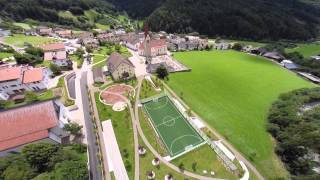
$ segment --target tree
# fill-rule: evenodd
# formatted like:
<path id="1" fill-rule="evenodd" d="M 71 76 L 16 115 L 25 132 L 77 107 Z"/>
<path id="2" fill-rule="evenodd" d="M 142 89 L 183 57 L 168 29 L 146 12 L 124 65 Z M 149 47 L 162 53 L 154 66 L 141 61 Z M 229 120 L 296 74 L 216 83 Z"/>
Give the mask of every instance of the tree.
<path id="1" fill-rule="evenodd" d="M 63 129 L 71 134 L 77 136 L 75 135 L 80 135 L 81 133 L 81 129 L 84 127 L 80 125 L 79 124 L 74 122 L 68 121 L 68 123 L 64 125 Z"/>
<path id="2" fill-rule="evenodd" d="M 121 53 L 121 45 L 117 44 L 115 46 L 115 50 L 116 52 Z"/>
<path id="3" fill-rule="evenodd" d="M 241 51 L 243 47 L 243 45 L 239 43 L 235 43 L 232 47 L 232 49 L 236 50 L 237 51 Z"/>
<path id="4" fill-rule="evenodd" d="M 50 159 L 57 154 L 60 150 L 60 149 L 59 145 L 52 144 L 46 143 L 39 143 L 37 144 L 32 144 L 25 146 L 22 150 L 22 155 L 31 166 L 36 168 L 39 172 L 43 172 L 47 171 L 51 168 L 50 165 Z"/>
<path id="5" fill-rule="evenodd" d="M 25 49 L 25 52 L 32 55 L 40 57 L 42 57 L 44 52 L 43 51 L 42 49 L 34 47 L 29 47 Z"/>
<path id="6" fill-rule="evenodd" d="M 164 78 L 168 77 L 169 74 L 168 71 L 165 66 L 161 65 L 156 69 L 156 71 L 157 77 L 161 79 L 166 79 Z"/>
<path id="7" fill-rule="evenodd" d="M 49 67 L 53 74 L 56 76 L 61 74 L 61 68 L 55 64 L 51 63 Z"/>
<path id="8" fill-rule="evenodd" d="M 25 94 L 25 98 L 27 103 L 31 103 L 39 100 L 38 97 L 38 96 L 35 92 L 29 91 L 28 90 Z"/>
<path id="9" fill-rule="evenodd" d="M 29 164 L 22 160 L 18 161 L 14 161 L 16 162 L 10 164 L 3 173 L 2 177 L 3 175 L 4 180 L 29 180 L 36 176 L 36 173 L 34 169 L 31 168 Z"/>
<path id="10" fill-rule="evenodd" d="M 67 180 L 65 179 L 72 180 L 85 180 L 89 179 L 88 171 L 86 162 L 80 161 L 64 161 L 62 162 L 57 164 L 54 169 L 53 176 L 55 180 Z"/>

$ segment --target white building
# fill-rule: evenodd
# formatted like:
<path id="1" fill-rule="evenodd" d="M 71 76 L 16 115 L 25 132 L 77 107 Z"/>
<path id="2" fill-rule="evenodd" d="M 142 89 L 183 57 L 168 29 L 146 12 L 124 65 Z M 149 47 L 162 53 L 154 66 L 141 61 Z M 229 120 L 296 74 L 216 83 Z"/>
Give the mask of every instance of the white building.
<path id="1" fill-rule="evenodd" d="M 50 44 L 47 44 L 43 45 L 40 47 L 44 52 L 44 61 L 50 61 L 55 64 L 59 66 L 69 66 L 71 63 L 71 61 L 67 59 L 67 52 L 64 44 L 62 43 L 54 43 Z"/>
<path id="2" fill-rule="evenodd" d="M 0 99 L 5 100 L 7 100 L 13 95 L 25 92 L 26 91 L 35 91 L 35 92 L 47 89 L 49 83 L 51 72 L 48 68 L 35 68 L 28 66 L 21 66 L 11 67 L 5 66 L 7 67 L 2 67 L 2 69 L 0 69 Z"/>

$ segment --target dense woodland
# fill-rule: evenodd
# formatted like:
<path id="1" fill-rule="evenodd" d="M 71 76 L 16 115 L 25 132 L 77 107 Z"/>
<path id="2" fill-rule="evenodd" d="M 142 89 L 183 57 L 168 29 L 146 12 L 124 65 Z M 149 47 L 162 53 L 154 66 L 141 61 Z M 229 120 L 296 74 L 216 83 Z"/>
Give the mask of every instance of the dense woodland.
<path id="1" fill-rule="evenodd" d="M 268 130 L 278 142 L 276 148 L 276 152 L 281 158 L 290 172 L 295 178 L 299 177 L 308 176 L 319 180 L 320 176 L 315 175 L 311 169 L 315 166 L 320 166 L 319 162 L 314 161 L 314 154 L 319 154 L 320 152 L 320 110 L 320 106 L 316 106 L 308 110 L 303 108 L 305 104 L 320 102 L 320 88 L 316 88 L 312 89 L 303 89 L 284 94 L 280 96 L 278 101 L 275 102 L 270 110 L 268 118 L 269 119 Z"/>
<path id="2" fill-rule="evenodd" d="M 169 32 L 184 33 L 196 32 L 214 37 L 219 36 L 233 38 L 260 40 L 277 40 L 281 39 L 298 40 L 309 40 L 315 38 L 319 35 L 320 11 L 320 3 L 313 0 L 209 0 L 114 0 L 13 0 L 9 1 L 5 0 L 0 0 L 0 16 L 5 19 L 12 19 L 16 21 L 22 21 L 26 19 L 31 19 L 44 22 L 52 22 L 86 29 L 94 27 L 87 17 L 82 15 L 85 10 L 93 9 L 100 13 L 109 14 L 114 14 L 123 11 L 134 18 L 143 19 L 148 18 L 152 30 L 156 31 L 161 30 L 165 30 Z M 68 11 L 77 16 L 76 20 L 72 17 L 59 14 L 62 10 L 62 12 Z M 108 21 L 108 17 L 103 17 L 104 21 Z"/>
<path id="3" fill-rule="evenodd" d="M 152 14 L 149 18 L 150 23 L 153 30 L 166 30 L 170 32 L 174 32 L 185 33 L 194 31 L 211 36 L 222 36 L 234 38 L 262 39 L 277 40 L 281 39 L 300 40 L 307 40 L 316 37 L 319 31 L 317 25 L 319 22 L 320 10 L 313 6 L 301 2 L 297 0 L 270 0 L 266 1 L 262 0 L 216 0 L 212 1 L 204 0 L 171 0 L 166 2 Z"/>
<path id="4" fill-rule="evenodd" d="M 33 144 L 28 145 L 23 148 L 21 153 L 13 154 L 0 159 L 0 180 L 48 180 L 52 179 L 59 180 L 87 180 L 89 177 L 87 168 L 86 155 L 86 146 L 80 144 L 76 144 L 67 146 L 43 143 Z"/>

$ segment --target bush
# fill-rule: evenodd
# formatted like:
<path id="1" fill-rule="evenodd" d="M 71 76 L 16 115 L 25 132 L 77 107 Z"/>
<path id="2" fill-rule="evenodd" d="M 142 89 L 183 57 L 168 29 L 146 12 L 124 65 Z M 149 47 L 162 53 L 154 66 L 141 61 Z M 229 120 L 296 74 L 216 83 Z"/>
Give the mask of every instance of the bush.
<path id="1" fill-rule="evenodd" d="M 61 67 L 58 66 L 52 63 L 51 63 L 49 67 L 52 72 L 54 75 L 55 76 L 57 76 L 61 74 Z"/>

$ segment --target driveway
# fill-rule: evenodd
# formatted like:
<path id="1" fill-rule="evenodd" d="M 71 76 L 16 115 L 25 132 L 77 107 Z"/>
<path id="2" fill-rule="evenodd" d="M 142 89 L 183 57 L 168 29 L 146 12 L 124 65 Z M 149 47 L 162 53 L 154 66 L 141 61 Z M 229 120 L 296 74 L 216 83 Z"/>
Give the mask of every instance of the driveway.
<path id="1" fill-rule="evenodd" d="M 72 73 L 66 76 L 67 84 L 68 91 L 69 95 L 72 99 L 76 99 L 75 83 L 76 75 L 75 73 Z"/>

